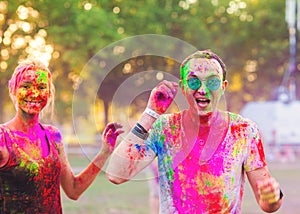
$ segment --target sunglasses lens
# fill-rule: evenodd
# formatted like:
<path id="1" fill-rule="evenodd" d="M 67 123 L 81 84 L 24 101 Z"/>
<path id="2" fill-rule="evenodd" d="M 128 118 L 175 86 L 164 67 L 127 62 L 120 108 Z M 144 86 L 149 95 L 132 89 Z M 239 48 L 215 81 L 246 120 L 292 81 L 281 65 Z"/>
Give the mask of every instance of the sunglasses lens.
<path id="1" fill-rule="evenodd" d="M 191 78 L 187 80 L 187 83 L 190 89 L 195 90 L 199 89 L 201 85 L 201 81 L 197 78 Z"/>
<path id="2" fill-rule="evenodd" d="M 216 78 L 212 78 L 208 80 L 207 81 L 206 85 L 209 90 L 216 90 L 220 87 L 220 83 L 221 83 L 220 79 Z"/>

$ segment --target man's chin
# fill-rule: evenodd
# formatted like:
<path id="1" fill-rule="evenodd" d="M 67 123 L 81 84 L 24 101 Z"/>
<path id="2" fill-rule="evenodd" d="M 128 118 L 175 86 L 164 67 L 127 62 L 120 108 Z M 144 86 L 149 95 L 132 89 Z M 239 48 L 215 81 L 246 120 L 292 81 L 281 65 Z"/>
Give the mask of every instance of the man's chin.
<path id="1" fill-rule="evenodd" d="M 197 115 L 201 117 L 206 117 L 211 115 L 212 114 L 212 110 L 206 109 L 197 109 Z"/>
<path id="2" fill-rule="evenodd" d="M 193 110 L 194 114 L 199 116 L 202 117 L 210 116 L 213 112 L 211 105 L 204 107 L 206 108 L 201 107 L 196 104 L 195 104 L 190 108 Z"/>

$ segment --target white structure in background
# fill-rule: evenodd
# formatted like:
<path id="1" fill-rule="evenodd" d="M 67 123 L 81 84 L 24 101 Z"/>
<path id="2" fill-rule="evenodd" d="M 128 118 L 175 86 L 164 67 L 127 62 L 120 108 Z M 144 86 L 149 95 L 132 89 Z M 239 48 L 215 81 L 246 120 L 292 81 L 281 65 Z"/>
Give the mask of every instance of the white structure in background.
<path id="1" fill-rule="evenodd" d="M 240 114 L 256 122 L 261 130 L 264 140 L 265 144 L 269 146 L 276 145 L 287 145 L 300 146 L 300 101 L 294 101 L 287 104 L 279 101 L 269 101 L 265 102 L 248 102 L 242 110 Z"/>
<path id="2" fill-rule="evenodd" d="M 295 157 L 300 147 L 300 101 L 296 100 L 297 96 L 296 81 L 295 77 L 297 69 L 297 31 L 300 30 L 300 0 L 286 0 L 286 21 L 288 25 L 290 46 L 290 58 L 289 65 L 283 77 L 282 83 L 275 91 L 276 97 L 274 101 L 256 102 L 251 102 L 245 105 L 240 114 L 256 122 L 261 130 L 266 150 L 267 158 L 284 161 L 295 161 Z"/>
<path id="3" fill-rule="evenodd" d="M 245 117 L 250 119 L 256 122 L 261 131 L 265 147 L 266 153 L 267 158 L 271 160 L 277 159 L 283 162 L 288 161 L 294 161 L 296 156 L 299 151 L 300 145 L 300 101 L 292 101 L 288 103 L 285 103 L 281 101 L 268 101 L 264 102 L 251 102 L 247 103 L 240 113 Z"/>

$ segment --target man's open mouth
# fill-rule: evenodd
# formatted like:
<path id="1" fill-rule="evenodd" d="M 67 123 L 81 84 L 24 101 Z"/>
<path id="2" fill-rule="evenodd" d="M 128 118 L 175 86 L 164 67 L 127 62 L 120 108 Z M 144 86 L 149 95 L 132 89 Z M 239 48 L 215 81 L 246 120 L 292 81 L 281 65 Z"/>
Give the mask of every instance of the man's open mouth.
<path id="1" fill-rule="evenodd" d="M 210 100 L 205 98 L 198 98 L 200 99 L 196 99 L 196 102 L 199 104 L 209 104 L 210 102 Z"/>

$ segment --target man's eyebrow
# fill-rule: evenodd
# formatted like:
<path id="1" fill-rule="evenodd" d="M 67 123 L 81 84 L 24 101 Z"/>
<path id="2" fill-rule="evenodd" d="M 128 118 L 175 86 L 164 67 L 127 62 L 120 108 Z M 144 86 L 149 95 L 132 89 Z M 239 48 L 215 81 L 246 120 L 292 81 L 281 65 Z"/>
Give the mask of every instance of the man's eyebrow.
<path id="1" fill-rule="evenodd" d="M 206 78 L 216 77 L 220 77 L 218 75 L 214 74 L 209 76 Z"/>
<path id="2" fill-rule="evenodd" d="M 196 76 L 195 71 L 190 71 L 189 73 L 188 71 L 188 76 Z"/>
<path id="3" fill-rule="evenodd" d="M 193 71 L 189 73 L 188 76 L 189 77 L 197 77 L 197 76 Z M 220 77 L 218 75 L 214 74 L 208 76 L 204 79 L 206 79 L 214 77 Z"/>

